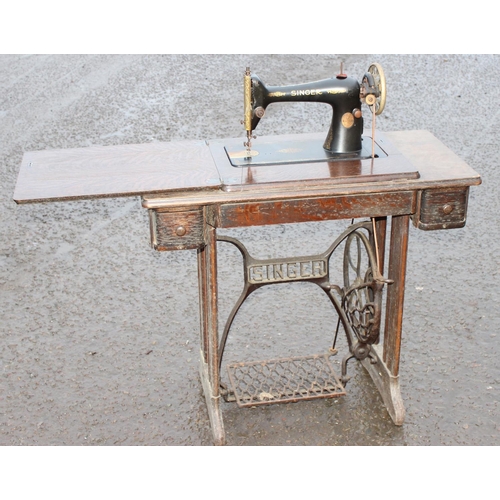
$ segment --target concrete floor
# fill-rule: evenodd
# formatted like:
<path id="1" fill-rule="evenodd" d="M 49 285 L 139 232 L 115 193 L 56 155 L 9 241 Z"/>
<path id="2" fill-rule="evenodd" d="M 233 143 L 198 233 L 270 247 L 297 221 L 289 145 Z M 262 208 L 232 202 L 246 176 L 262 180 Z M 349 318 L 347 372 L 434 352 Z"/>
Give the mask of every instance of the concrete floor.
<path id="1" fill-rule="evenodd" d="M 471 189 L 466 228 L 428 233 L 411 228 L 402 343 L 401 384 L 407 422 L 395 428 L 367 375 L 353 364 L 347 397 L 339 399 L 246 409 L 223 404 L 228 445 L 500 445 L 500 295 L 498 291 L 500 255 L 498 136 L 500 121 L 497 86 L 500 76 L 500 57 L 487 55 L 450 56 L 328 55 L 8 56 L 0 56 L 0 231 L 0 302 L 3 306 L 0 327 L 0 445 L 211 445 L 211 433 L 198 374 L 198 320 L 196 260 L 194 251 L 158 253 L 150 249 L 148 219 L 138 197 L 18 206 L 11 200 L 23 151 L 189 139 L 210 139 L 242 136 L 242 73 L 247 65 L 269 84 L 289 84 L 325 78 L 336 73 L 342 60 L 347 73 L 360 79 L 372 62 L 379 62 L 385 70 L 388 88 L 387 107 L 376 123 L 381 131 L 427 129 L 483 176 L 483 185 Z M 325 349 L 324 333 L 336 322 L 328 303 L 317 302 L 317 291 L 306 286 L 272 287 L 255 295 L 234 322 L 234 338 L 228 346 L 227 361 L 243 354 L 250 359 L 267 359 L 265 351 L 299 354 L 305 349 Z M 255 256 L 262 258 L 320 253 L 346 225 L 333 222 L 233 230 Z M 327 131 L 330 117 L 329 107 L 298 104 L 270 107 L 258 133 L 262 135 Z M 221 313 L 227 315 L 243 283 L 235 279 L 242 265 L 234 251 L 225 248 L 219 253 L 228 269 L 221 272 Z M 315 311 L 311 323 L 304 319 L 310 309 Z"/>

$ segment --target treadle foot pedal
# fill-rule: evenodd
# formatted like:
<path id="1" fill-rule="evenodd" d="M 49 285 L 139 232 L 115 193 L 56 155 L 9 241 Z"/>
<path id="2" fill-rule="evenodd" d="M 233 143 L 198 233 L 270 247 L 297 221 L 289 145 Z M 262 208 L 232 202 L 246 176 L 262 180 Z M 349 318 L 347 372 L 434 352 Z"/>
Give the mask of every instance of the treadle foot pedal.
<path id="1" fill-rule="evenodd" d="M 332 365 L 329 360 L 330 354 L 315 355 L 256 362 L 238 363 L 227 365 L 229 379 L 233 394 L 228 394 L 227 401 L 235 400 L 239 407 L 245 407 L 268 404 L 294 402 L 301 400 L 307 400 L 338 397 L 346 394 L 345 389 L 335 373 Z"/>

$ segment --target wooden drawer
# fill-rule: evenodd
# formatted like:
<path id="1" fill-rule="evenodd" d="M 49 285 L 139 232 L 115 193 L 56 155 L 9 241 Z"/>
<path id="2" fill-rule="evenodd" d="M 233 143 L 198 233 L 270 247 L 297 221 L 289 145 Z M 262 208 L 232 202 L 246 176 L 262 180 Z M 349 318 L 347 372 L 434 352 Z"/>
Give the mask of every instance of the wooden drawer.
<path id="1" fill-rule="evenodd" d="M 429 230 L 459 228 L 464 228 L 466 221 L 469 187 L 463 188 L 433 189 L 420 192 L 417 205 L 417 210 L 413 218 L 414 225 L 420 229 Z"/>
<path id="2" fill-rule="evenodd" d="M 203 209 L 199 209 L 182 211 L 174 211 L 149 210 L 151 235 L 151 241 L 154 249 L 160 251 L 194 249 L 201 247 L 204 243 L 203 218 Z"/>

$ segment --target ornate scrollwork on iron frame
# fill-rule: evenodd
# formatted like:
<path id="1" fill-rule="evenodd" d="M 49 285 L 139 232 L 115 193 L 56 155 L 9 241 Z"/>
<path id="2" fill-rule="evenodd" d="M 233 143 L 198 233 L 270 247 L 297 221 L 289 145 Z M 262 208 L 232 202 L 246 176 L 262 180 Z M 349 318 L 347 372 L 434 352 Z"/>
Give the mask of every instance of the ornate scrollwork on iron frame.
<path id="1" fill-rule="evenodd" d="M 370 356 L 370 345 L 378 342 L 380 333 L 382 295 L 384 283 L 391 283 L 380 274 L 374 247 L 373 227 L 370 220 L 351 225 L 333 242 L 326 252 L 312 256 L 261 260 L 253 258 L 242 243 L 235 238 L 219 234 L 217 240 L 235 245 L 242 255 L 244 268 L 244 287 L 226 322 L 219 346 L 219 366 L 221 366 L 224 351 L 230 329 L 237 313 L 248 296 L 256 290 L 266 285 L 304 281 L 315 283 L 325 292 L 334 307 L 345 330 L 350 354 L 343 359 L 342 380 L 347 383 L 348 378 L 346 374 L 348 360 L 354 358 L 361 360 Z M 329 274 L 329 261 L 333 253 L 345 241 L 343 267 L 343 286 L 331 283 Z"/>

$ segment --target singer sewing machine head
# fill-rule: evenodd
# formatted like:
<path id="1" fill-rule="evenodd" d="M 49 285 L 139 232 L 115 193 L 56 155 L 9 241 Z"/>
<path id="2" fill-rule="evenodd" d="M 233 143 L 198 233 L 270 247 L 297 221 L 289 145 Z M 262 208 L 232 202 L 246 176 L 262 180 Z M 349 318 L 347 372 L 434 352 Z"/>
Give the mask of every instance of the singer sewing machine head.
<path id="1" fill-rule="evenodd" d="M 255 158 L 259 153 L 258 148 L 252 150 L 253 133 L 264 116 L 267 108 L 271 103 L 288 102 L 311 102 L 326 103 L 332 106 L 332 117 L 330 127 L 323 145 L 323 151 L 317 153 L 320 159 L 326 160 L 345 159 L 363 159 L 375 154 L 368 152 L 370 148 L 363 144 L 363 120 L 362 103 L 368 104 L 373 118 L 384 110 L 386 96 L 386 87 L 384 73 L 380 65 L 375 63 L 370 66 L 360 82 L 344 74 L 342 64 L 339 75 L 322 80 L 286 86 L 268 86 L 256 75 L 251 74 L 248 67 L 244 77 L 244 123 L 247 136 L 245 144 L 246 151 L 230 156 L 234 166 L 261 164 L 263 160 Z M 314 161 L 314 153 L 307 151 L 305 161 Z M 267 158 L 270 163 L 280 162 L 275 158 Z"/>

